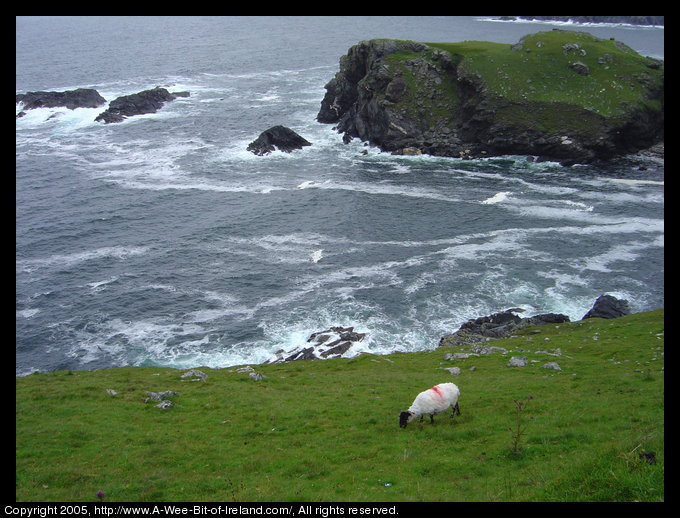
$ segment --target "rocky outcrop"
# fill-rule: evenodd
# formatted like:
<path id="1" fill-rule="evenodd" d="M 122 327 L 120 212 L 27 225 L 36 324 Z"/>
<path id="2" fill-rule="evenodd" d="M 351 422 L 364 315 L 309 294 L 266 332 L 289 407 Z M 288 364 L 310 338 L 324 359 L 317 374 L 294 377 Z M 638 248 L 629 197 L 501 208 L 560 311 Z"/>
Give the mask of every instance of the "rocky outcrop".
<path id="1" fill-rule="evenodd" d="M 454 347 L 475 345 L 492 340 L 500 339 L 509 337 L 516 332 L 528 326 L 538 326 L 570 322 L 568 315 L 549 313 L 536 315 L 532 317 L 522 318 L 515 314 L 525 311 L 520 308 L 512 308 L 504 311 L 470 320 L 461 325 L 457 332 L 441 336 L 438 347 Z M 610 295 L 602 295 L 596 299 L 592 308 L 581 318 L 616 318 L 631 313 L 628 301 L 619 299 Z M 453 359 L 458 358 L 454 353 Z"/>
<path id="2" fill-rule="evenodd" d="M 551 31 L 528 35 L 512 46 L 486 42 L 424 43 L 383 39 L 363 41 L 352 47 L 340 60 L 339 72 L 327 83 L 317 120 L 323 123 L 335 124 L 345 143 L 357 137 L 385 151 L 401 154 L 425 154 L 464 158 L 510 154 L 535 155 L 567 164 L 606 159 L 644 149 L 663 139 L 663 62 L 641 56 L 620 42 L 596 38 L 588 33 L 567 31 Z"/>
<path id="3" fill-rule="evenodd" d="M 627 300 L 619 299 L 613 296 L 604 294 L 597 298 L 593 306 L 581 319 L 594 318 L 603 318 L 607 319 L 616 318 L 630 314 L 630 308 Z"/>
<path id="4" fill-rule="evenodd" d="M 94 121 L 102 121 L 105 123 L 110 123 L 121 122 L 127 118 L 136 115 L 154 113 L 158 111 L 165 103 L 173 100 L 179 97 L 185 97 L 190 94 L 187 92 L 181 92 L 171 93 L 165 88 L 157 87 L 152 89 L 129 95 L 119 97 L 110 103 L 108 109 L 97 116 Z"/>
<path id="5" fill-rule="evenodd" d="M 73 90 L 59 92 L 57 91 L 38 91 L 21 94 L 16 94 L 16 103 L 23 103 L 23 111 L 17 117 L 23 116 L 25 110 L 46 107 L 44 108 L 65 107 L 69 109 L 84 108 L 94 108 L 103 105 L 107 101 L 94 89 L 81 88 Z"/>
<path id="6" fill-rule="evenodd" d="M 365 337 L 366 333 L 355 332 L 353 327 L 346 327 L 334 326 L 322 331 L 313 333 L 308 339 L 306 344 L 288 351 L 280 350 L 276 352 L 276 358 L 270 362 L 275 363 L 286 362 L 298 360 L 312 360 L 336 358 L 343 356 L 352 346 L 356 342 L 362 341 Z"/>
<path id="7" fill-rule="evenodd" d="M 569 316 L 560 314 L 548 313 L 526 318 L 522 318 L 514 313 L 524 311 L 518 308 L 514 308 L 467 321 L 456 332 L 443 336 L 438 343 L 439 347 L 452 347 L 473 345 L 482 342 L 509 337 L 514 333 L 528 326 L 534 325 L 538 326 L 557 323 L 570 322 Z"/>
<path id="8" fill-rule="evenodd" d="M 257 139 L 248 145 L 247 150 L 259 156 L 266 155 L 274 151 L 278 148 L 281 151 L 289 153 L 297 149 L 301 149 L 305 146 L 309 146 L 312 144 L 288 127 L 278 125 L 268 129 L 261 133 Z"/>

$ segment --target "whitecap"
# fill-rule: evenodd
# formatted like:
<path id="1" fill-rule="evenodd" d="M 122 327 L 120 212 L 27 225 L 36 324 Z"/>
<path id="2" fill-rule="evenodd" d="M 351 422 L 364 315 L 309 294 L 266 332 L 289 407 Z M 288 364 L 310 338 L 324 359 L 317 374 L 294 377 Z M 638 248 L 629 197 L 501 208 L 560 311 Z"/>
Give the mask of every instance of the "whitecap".
<path id="1" fill-rule="evenodd" d="M 664 186 L 664 181 L 651 180 L 639 179 L 628 179 L 612 178 L 600 177 L 597 179 L 601 180 L 616 183 L 628 185 L 657 185 Z"/>
<path id="2" fill-rule="evenodd" d="M 115 246 L 111 247 L 105 247 L 68 254 L 55 254 L 46 258 L 26 259 L 16 260 L 17 271 L 32 271 L 37 268 L 46 267 L 71 267 L 84 262 L 104 258 L 112 258 L 124 260 L 132 256 L 140 255 L 145 253 L 150 249 L 147 247 L 136 247 Z"/>
<path id="3" fill-rule="evenodd" d="M 323 256 L 322 251 L 323 253 L 323 249 L 318 249 L 311 253 L 311 254 L 310 258 L 313 263 L 317 263 Z"/>
<path id="4" fill-rule="evenodd" d="M 86 284 L 94 291 L 99 291 L 103 289 L 102 287 L 114 282 L 118 280 L 118 276 L 114 276 L 114 277 L 100 281 L 96 281 Z"/>
<path id="5" fill-rule="evenodd" d="M 508 196 L 508 195 L 512 194 L 511 192 L 507 191 L 502 191 L 504 192 L 500 192 L 496 193 L 493 197 L 488 198 L 481 202 L 483 204 L 494 204 L 499 203 L 506 200 Z"/>
<path id="6" fill-rule="evenodd" d="M 19 318 L 30 318 L 40 312 L 40 308 L 27 308 L 29 309 L 20 310 L 16 310 L 16 317 Z"/>

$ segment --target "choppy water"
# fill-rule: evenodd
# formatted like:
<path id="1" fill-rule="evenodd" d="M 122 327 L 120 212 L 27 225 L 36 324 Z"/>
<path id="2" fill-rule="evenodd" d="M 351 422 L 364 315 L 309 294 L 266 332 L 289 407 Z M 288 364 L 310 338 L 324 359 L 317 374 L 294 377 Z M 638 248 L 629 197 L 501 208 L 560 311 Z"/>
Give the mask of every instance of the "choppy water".
<path id="1" fill-rule="evenodd" d="M 522 35 L 551 26 L 486 22 L 474 17 L 400 18 L 21 18 L 17 19 L 17 92 L 95 87 L 107 100 L 159 85 L 192 93 L 165 105 L 160 112 L 109 125 L 93 122 L 102 109 L 35 109 L 16 121 L 16 375 L 39 370 L 100 368 L 125 365 L 224 366 L 265 361 L 278 349 L 301 345 L 311 333 L 333 325 L 352 326 L 368 335 L 353 351 L 389 352 L 432 349 L 441 335 L 455 330 L 467 319 L 512 307 L 524 307 L 528 314 L 558 311 L 578 320 L 602 292 L 628 299 L 635 312 L 663 306 L 664 192 L 663 164 L 653 159 L 617 161 L 606 167 L 580 166 L 569 168 L 516 156 L 467 161 L 432 157 L 396 157 L 354 142 L 346 146 L 330 126 L 315 123 L 326 82 L 336 73 L 339 56 L 360 39 L 390 37 L 428 41 L 490 40 L 516 42 Z M 287 125 L 314 144 L 301 151 L 257 157 L 244 148 L 265 129 L 276 124 Z M 586 28 L 600 37 L 614 36 L 644 54 L 663 58 L 663 29 L 614 27 Z"/>

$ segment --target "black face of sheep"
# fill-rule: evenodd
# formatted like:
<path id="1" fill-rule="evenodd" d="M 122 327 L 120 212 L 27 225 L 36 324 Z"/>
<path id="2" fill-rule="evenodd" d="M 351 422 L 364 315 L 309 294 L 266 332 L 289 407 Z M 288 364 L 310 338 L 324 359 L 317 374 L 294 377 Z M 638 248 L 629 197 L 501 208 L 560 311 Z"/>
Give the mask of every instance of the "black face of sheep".
<path id="1" fill-rule="evenodd" d="M 400 413 L 399 420 L 399 425 L 401 428 L 405 428 L 410 420 L 412 415 L 411 412 L 405 411 L 404 411 Z"/>

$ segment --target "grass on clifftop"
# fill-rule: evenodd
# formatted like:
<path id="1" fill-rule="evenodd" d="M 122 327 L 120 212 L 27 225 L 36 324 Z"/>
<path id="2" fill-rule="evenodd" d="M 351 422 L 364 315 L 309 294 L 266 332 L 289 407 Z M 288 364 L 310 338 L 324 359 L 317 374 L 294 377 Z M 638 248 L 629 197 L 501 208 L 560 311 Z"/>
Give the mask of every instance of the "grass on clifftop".
<path id="1" fill-rule="evenodd" d="M 663 68 L 654 60 L 642 56 L 620 42 L 597 38 L 586 32 L 564 31 L 546 31 L 527 35 L 516 45 L 476 41 L 468 41 L 457 43 L 427 43 L 433 47 L 442 49 L 462 58 L 458 74 L 479 75 L 493 92 L 510 100 L 519 102 L 528 101 L 558 102 L 574 104 L 605 117 L 617 116 L 630 108 L 627 103 L 640 102 L 648 85 L 658 84 L 663 76 Z M 579 61 L 589 68 L 589 75 L 580 75 L 568 66 Z"/>
<path id="2" fill-rule="evenodd" d="M 664 500 L 664 312 L 659 310 L 611 320 L 596 319 L 526 329 L 517 337 L 491 343 L 510 351 L 455 361 L 442 360 L 449 347 L 426 352 L 253 366 L 267 378 L 257 382 L 235 369 L 202 369 L 209 377 L 205 382 L 181 379 L 182 370 L 146 367 L 35 374 L 16 379 L 16 497 L 18 501 L 95 501 L 98 490 L 106 493 L 105 501 L 658 501 Z M 398 413 L 408 407 L 417 393 L 446 380 L 459 385 L 461 414 L 452 425 L 447 413 L 435 417 L 435 424 L 412 422 L 405 430 L 398 427 Z M 147 391 L 176 391 L 175 406 L 163 411 L 144 401 Z M 525 356 L 538 362 L 524 367 L 507 367 L 510 356 Z M 562 371 L 539 368 L 548 361 L 558 361 Z M 657 462 L 651 465 L 638 454 L 653 451 Z M 461 367 L 461 375 L 453 377 L 443 367 Z M 559 347 L 561 357 L 536 351 L 552 352 Z M 526 403 L 519 412 L 515 401 Z"/>

